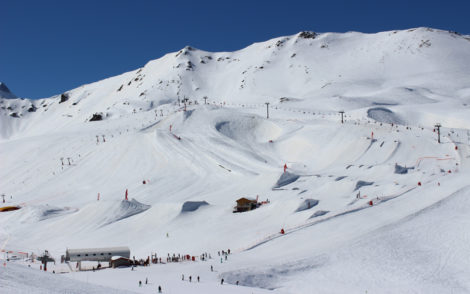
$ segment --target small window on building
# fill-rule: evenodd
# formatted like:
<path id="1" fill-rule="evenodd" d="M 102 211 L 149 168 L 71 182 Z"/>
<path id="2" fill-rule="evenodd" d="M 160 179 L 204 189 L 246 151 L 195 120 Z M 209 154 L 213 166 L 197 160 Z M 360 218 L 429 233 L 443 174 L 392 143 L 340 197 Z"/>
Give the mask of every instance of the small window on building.
<path id="1" fill-rule="evenodd" d="M 99 254 L 103 256 L 105 254 L 103 253 Z"/>
<path id="2" fill-rule="evenodd" d="M 88 256 L 88 254 L 85 254 L 85 256 Z"/>
<path id="3" fill-rule="evenodd" d="M 110 253 L 108 253 L 108 255 L 113 255 Z"/>
<path id="4" fill-rule="evenodd" d="M 93 254 L 93 256 L 96 256 L 96 254 Z"/>
<path id="5" fill-rule="evenodd" d="M 80 257 L 82 255 L 78 254 L 77 257 Z"/>

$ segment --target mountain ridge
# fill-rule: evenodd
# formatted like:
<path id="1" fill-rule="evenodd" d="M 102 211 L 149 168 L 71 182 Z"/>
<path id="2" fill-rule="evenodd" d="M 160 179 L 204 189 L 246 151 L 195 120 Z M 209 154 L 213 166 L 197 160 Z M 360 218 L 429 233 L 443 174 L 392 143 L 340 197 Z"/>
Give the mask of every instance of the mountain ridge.
<path id="1" fill-rule="evenodd" d="M 470 84 L 465 81 L 470 67 L 470 43 L 466 37 L 454 32 L 419 27 L 414 29 L 389 31 L 370 34 L 356 32 L 338 33 L 318 33 L 307 31 L 255 43 L 237 51 L 229 52 L 207 52 L 188 45 L 176 52 L 167 53 L 163 57 L 148 62 L 141 68 L 72 89 L 61 94 L 38 100 L 25 99 L 17 102 L 1 100 L 0 115 L 6 120 L 32 118 L 53 108 L 62 117 L 53 119 L 64 120 L 64 124 L 68 124 L 71 117 L 76 117 L 81 122 L 91 119 L 95 114 L 102 114 L 103 119 L 110 119 L 138 111 L 156 110 L 161 106 L 187 99 L 202 102 L 204 97 L 215 103 L 259 103 L 269 102 L 273 105 L 280 103 L 280 99 L 299 102 L 300 107 L 328 111 L 336 111 L 340 108 L 355 110 L 370 106 L 369 97 L 380 96 L 373 98 L 387 104 L 403 104 L 390 97 L 397 95 L 407 96 L 407 103 L 434 103 L 436 94 L 441 98 L 463 100 L 462 104 L 469 103 Z M 323 99 L 337 100 L 335 109 L 322 109 Z M 432 76 L 433 83 L 422 82 L 423 77 Z M 436 88 L 445 89 L 446 93 L 437 93 Z"/>

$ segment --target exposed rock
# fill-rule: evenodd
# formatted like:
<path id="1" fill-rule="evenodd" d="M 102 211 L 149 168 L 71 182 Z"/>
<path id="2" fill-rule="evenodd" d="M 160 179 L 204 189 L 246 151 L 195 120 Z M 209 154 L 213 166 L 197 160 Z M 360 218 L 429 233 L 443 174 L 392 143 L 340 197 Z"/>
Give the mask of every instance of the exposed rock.
<path id="1" fill-rule="evenodd" d="M 102 114 L 98 113 L 95 113 L 89 121 L 101 121 L 103 118 Z"/>
<path id="2" fill-rule="evenodd" d="M 70 96 L 66 93 L 62 93 L 60 99 L 59 104 L 64 102 L 68 101 L 69 97 Z"/>
<path id="3" fill-rule="evenodd" d="M 301 38 L 308 39 L 315 39 L 317 35 L 315 32 L 308 31 L 304 31 L 299 34 L 300 39 Z"/>

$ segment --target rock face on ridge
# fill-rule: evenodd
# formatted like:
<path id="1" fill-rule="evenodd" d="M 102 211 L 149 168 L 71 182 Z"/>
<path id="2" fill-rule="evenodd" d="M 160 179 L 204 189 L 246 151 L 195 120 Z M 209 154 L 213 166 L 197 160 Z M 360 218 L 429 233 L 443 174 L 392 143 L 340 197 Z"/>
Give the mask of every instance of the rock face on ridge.
<path id="1" fill-rule="evenodd" d="M 9 88 L 4 83 L 0 82 L 0 98 L 5 98 L 10 99 L 19 98 L 14 94 L 13 94 Z"/>

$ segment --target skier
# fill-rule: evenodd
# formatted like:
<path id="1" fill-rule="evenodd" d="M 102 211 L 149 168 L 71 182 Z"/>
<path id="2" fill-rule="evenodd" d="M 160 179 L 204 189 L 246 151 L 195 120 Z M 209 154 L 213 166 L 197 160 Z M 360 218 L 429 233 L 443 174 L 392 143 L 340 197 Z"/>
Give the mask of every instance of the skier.
<path id="1" fill-rule="evenodd" d="M 145 283 L 147 286 L 148 282 L 148 278 L 146 278 Z"/>
<path id="2" fill-rule="evenodd" d="M 285 163 L 284 168 L 284 173 L 285 173 L 287 169 L 287 165 Z"/>
<path id="3" fill-rule="evenodd" d="M 184 274 L 182 274 L 182 281 L 184 281 Z"/>
<path id="4" fill-rule="evenodd" d="M 158 288 L 158 293 L 162 293 L 162 289 L 160 285 Z"/>
<path id="5" fill-rule="evenodd" d="M 221 285 L 223 285 L 224 281 L 223 277 L 221 280 Z"/>
<path id="6" fill-rule="evenodd" d="M 189 276 L 189 282 L 192 282 L 192 276 Z"/>
<path id="7" fill-rule="evenodd" d="M 142 281 L 139 281 L 139 287 L 143 286 L 142 285 Z"/>
<path id="8" fill-rule="evenodd" d="M 200 278 L 201 277 L 197 276 L 197 281 L 200 282 Z"/>
<path id="9" fill-rule="evenodd" d="M 211 272 L 213 272 L 213 266 L 211 264 Z"/>

